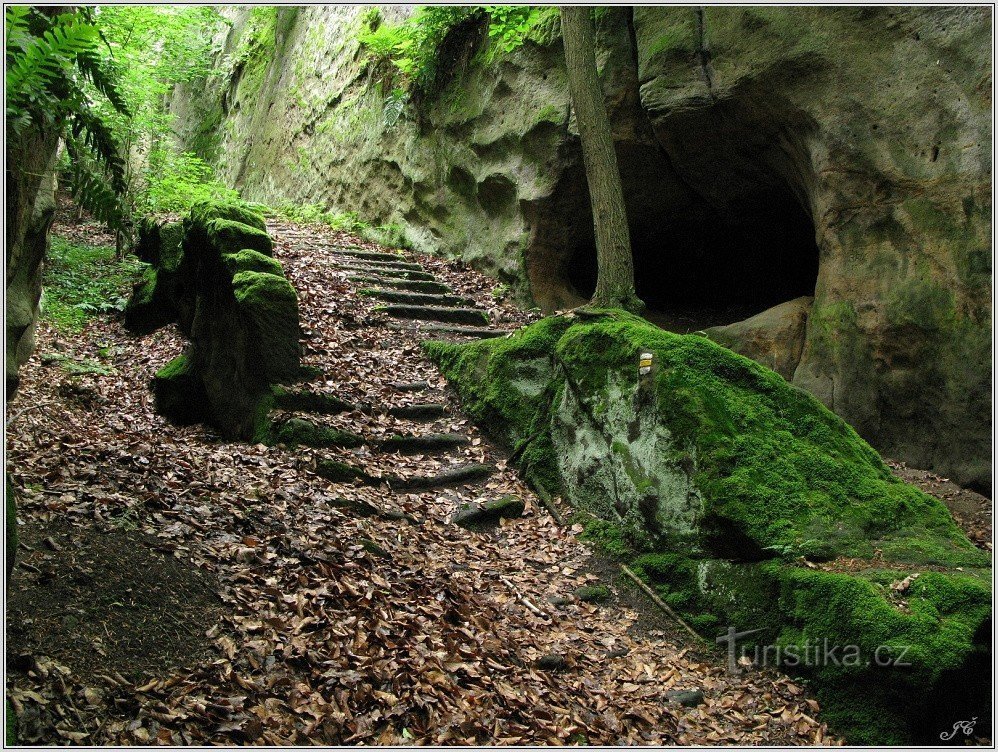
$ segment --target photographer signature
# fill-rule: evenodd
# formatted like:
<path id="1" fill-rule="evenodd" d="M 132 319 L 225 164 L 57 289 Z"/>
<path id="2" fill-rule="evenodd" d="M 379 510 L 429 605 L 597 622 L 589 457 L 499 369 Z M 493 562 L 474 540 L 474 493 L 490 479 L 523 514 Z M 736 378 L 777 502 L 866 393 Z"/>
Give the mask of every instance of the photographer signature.
<path id="1" fill-rule="evenodd" d="M 948 741 L 953 739 L 960 730 L 968 737 L 972 734 L 977 721 L 977 716 L 968 721 L 959 721 L 953 724 L 953 729 L 949 732 L 940 732 L 940 739 L 944 741 Z"/>

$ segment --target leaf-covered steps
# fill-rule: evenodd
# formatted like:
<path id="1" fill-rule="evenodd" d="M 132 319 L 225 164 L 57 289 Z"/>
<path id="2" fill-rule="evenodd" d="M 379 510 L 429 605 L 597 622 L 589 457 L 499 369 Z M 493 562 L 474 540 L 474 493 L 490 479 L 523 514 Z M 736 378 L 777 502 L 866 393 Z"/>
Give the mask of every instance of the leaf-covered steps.
<path id="1" fill-rule="evenodd" d="M 426 269 L 417 263 L 398 261 L 371 261 L 360 259 L 347 258 L 342 261 L 336 261 L 333 265 L 341 268 L 360 267 L 374 269 L 385 269 L 405 271 L 425 272 Z"/>
<path id="2" fill-rule="evenodd" d="M 469 441 L 467 437 L 462 434 L 452 433 L 433 433 L 422 435 L 392 435 L 380 440 L 376 444 L 378 450 L 387 452 L 410 453 L 420 453 L 444 451 L 467 445 Z"/>
<path id="3" fill-rule="evenodd" d="M 333 254 L 360 259 L 367 261 L 398 262 L 404 260 L 401 255 L 388 253 L 367 251 L 357 248 L 335 247 L 331 249 Z"/>
<path id="4" fill-rule="evenodd" d="M 437 403 L 419 404 L 403 405 L 389 408 L 388 413 L 392 417 L 417 421 L 431 421 L 445 416 L 447 411 L 445 406 Z"/>
<path id="5" fill-rule="evenodd" d="M 336 460 L 319 459 L 314 470 L 319 476 L 336 483 L 350 483 L 358 481 L 367 485 L 387 484 L 396 491 L 406 491 L 425 490 L 472 483 L 486 479 L 494 473 L 495 469 L 493 465 L 474 463 L 444 469 L 433 475 L 404 477 L 387 475 L 380 477 L 373 476 L 358 468 Z"/>
<path id="6" fill-rule="evenodd" d="M 445 323 L 487 326 L 489 322 L 488 315 L 482 310 L 470 308 L 442 307 L 393 304 L 389 304 L 379 309 L 395 318 Z"/>
<path id="7" fill-rule="evenodd" d="M 474 305 L 474 300 L 456 295 L 418 293 L 379 288 L 364 288 L 359 290 L 359 294 L 388 303 L 410 305 L 434 306 L 441 307 L 466 307 Z"/>
<path id="8" fill-rule="evenodd" d="M 347 277 L 348 281 L 368 285 L 374 284 L 384 287 L 430 294 L 452 294 L 454 290 L 445 284 L 436 281 L 404 280 L 373 275 L 359 275 Z"/>
<path id="9" fill-rule="evenodd" d="M 432 282 L 436 279 L 431 273 L 423 271 L 415 271 L 374 266 L 375 265 L 341 265 L 336 268 L 346 272 L 362 274 L 373 274 L 384 278 L 391 279 L 409 281 L 419 281 Z"/>

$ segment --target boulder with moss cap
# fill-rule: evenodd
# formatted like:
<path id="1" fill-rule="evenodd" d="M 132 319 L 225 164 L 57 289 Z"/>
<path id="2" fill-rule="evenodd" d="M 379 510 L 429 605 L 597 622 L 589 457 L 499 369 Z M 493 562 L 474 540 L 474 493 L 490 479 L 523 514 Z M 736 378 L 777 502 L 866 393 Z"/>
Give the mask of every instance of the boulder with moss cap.
<path id="1" fill-rule="evenodd" d="M 561 493 L 582 512 L 583 523 L 652 585 L 674 609 L 710 636 L 722 624 L 761 631 L 754 638 L 764 644 L 800 646 L 826 637 L 836 645 L 855 645 L 872 664 L 797 666 L 814 680 L 827 717 L 853 742 L 899 743 L 916 739 L 919 722 L 942 718 L 933 698 L 951 697 L 961 712 L 984 713 L 981 704 L 965 687 L 977 687 L 990 617 L 990 560 L 963 535 L 942 503 L 893 477 L 875 450 L 817 400 L 768 369 L 699 336 L 671 334 L 622 311 L 581 312 L 542 320 L 509 337 L 466 344 L 426 343 L 425 348 L 458 391 L 468 412 L 492 435 L 514 450 L 525 476 L 548 491 Z M 882 644 L 898 653 L 905 646 L 908 666 L 875 664 L 875 652 Z M 651 354 L 651 372 L 639 374 L 639 361 Z"/>

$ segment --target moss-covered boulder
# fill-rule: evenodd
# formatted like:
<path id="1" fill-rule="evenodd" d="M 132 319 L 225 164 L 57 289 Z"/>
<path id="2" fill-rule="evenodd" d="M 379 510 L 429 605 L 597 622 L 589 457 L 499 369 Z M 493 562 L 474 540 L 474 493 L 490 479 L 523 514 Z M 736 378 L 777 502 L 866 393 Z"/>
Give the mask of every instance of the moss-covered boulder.
<path id="1" fill-rule="evenodd" d="M 125 310 L 125 325 L 142 334 L 174 321 L 191 342 L 188 352 L 162 369 L 153 380 L 157 411 L 179 423 L 208 422 L 227 438 L 268 440 L 272 434 L 266 416 L 273 403 L 273 384 L 300 375 L 300 333 L 296 292 L 285 277 L 280 263 L 271 257 L 272 245 L 263 217 L 242 202 L 203 202 L 195 205 L 182 223 L 162 224 L 144 220 L 140 229 L 140 252 L 153 266 L 146 273 Z"/>
<path id="2" fill-rule="evenodd" d="M 261 231 L 266 231 L 266 224 L 262 215 L 243 202 L 237 201 L 218 201 L 208 200 L 194 204 L 185 222 L 189 226 L 204 226 L 212 220 L 221 219 L 244 224 Z"/>
<path id="3" fill-rule="evenodd" d="M 222 260 L 230 274 L 234 276 L 240 272 L 248 271 L 265 273 L 280 277 L 284 276 L 283 268 L 278 261 L 257 251 L 249 249 L 244 249 L 234 253 L 222 255 Z"/>
<path id="4" fill-rule="evenodd" d="M 273 252 L 273 243 L 267 232 L 242 223 L 223 219 L 214 219 L 206 223 L 205 228 L 208 240 L 214 250 L 223 255 L 236 253 L 243 249 L 249 249 L 257 251 L 266 256 L 271 256 Z"/>
<path id="5" fill-rule="evenodd" d="M 178 319 L 177 303 L 179 288 L 178 274 L 183 254 L 183 225 L 179 222 L 164 223 L 151 217 L 145 217 L 140 221 L 135 253 L 140 259 L 150 264 L 140 281 L 135 284 L 132 294 L 124 310 L 124 326 L 135 334 L 147 334 Z"/>
<path id="6" fill-rule="evenodd" d="M 935 718 L 931 698 L 942 690 L 957 698 L 956 671 L 971 671 L 987 645 L 986 632 L 990 617 L 990 560 L 964 537 L 941 502 L 894 478 L 875 451 L 820 402 L 771 371 L 700 336 L 674 335 L 618 310 L 546 318 L 506 338 L 461 345 L 426 343 L 427 351 L 458 390 L 469 413 L 497 439 L 512 447 L 527 477 L 550 492 L 560 492 L 581 511 L 593 535 L 632 563 L 675 609 L 710 635 L 719 626 L 762 630 L 753 637 L 760 644 L 803 646 L 820 640 L 857 647 L 870 664 L 842 666 L 820 661 L 798 665 L 815 679 L 829 715 L 853 742 L 911 741 L 916 719 Z M 876 653 L 905 653 L 908 665 L 877 665 Z M 983 710 L 969 701 L 962 710 Z"/>

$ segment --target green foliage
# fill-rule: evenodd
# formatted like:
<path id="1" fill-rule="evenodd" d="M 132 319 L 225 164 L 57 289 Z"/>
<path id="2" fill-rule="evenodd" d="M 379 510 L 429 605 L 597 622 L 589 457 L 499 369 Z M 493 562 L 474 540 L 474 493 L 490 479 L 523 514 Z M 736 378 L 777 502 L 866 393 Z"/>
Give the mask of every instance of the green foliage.
<path id="1" fill-rule="evenodd" d="M 420 6 L 411 17 L 396 25 L 383 23 L 380 13 L 364 13 L 359 39 L 369 56 L 376 61 L 389 63 L 402 74 L 406 91 L 426 94 L 439 89 L 452 71 L 453 59 L 440 59 L 451 36 L 460 28 L 471 30 L 477 22 L 485 23 L 490 44 L 484 60 L 489 63 L 515 50 L 530 38 L 535 27 L 557 15 L 557 8 L 551 7 L 490 5 L 486 6 L 452 6 Z"/>
<path id="2" fill-rule="evenodd" d="M 129 288 L 139 277 L 145 265 L 133 260 L 116 260 L 114 248 L 106 246 L 93 246 L 75 243 L 54 235 L 52 241 L 43 279 L 42 318 L 63 331 L 77 331 L 85 325 L 88 319 L 97 314 L 122 310 L 126 304 Z"/>
<path id="3" fill-rule="evenodd" d="M 215 178 L 213 168 L 191 152 L 178 153 L 166 148 L 157 148 L 149 155 L 149 178 L 145 185 L 138 193 L 136 207 L 140 213 L 151 214 L 168 212 L 185 213 L 195 204 L 204 201 L 234 201 L 239 199 L 239 192 L 229 188 Z"/>
<path id="4" fill-rule="evenodd" d="M 406 93 L 403 89 L 397 88 L 392 90 L 391 94 L 384 99 L 383 118 L 385 126 L 391 128 L 397 123 L 402 113 L 408 97 Z"/>
<path id="5" fill-rule="evenodd" d="M 5 11 L 7 31 L 5 43 L 6 67 L 6 121 L 12 137 L 21 139 L 31 129 L 54 130 L 63 136 L 72 165 L 68 182 L 75 199 L 115 231 L 125 232 L 127 212 L 120 199 L 125 187 L 127 166 L 124 157 L 126 153 L 108 118 L 109 112 L 124 117 L 130 116 L 128 105 L 120 91 L 120 78 L 116 69 L 102 53 L 101 36 L 89 10 L 61 11 L 24 6 L 8 6 Z"/>
<path id="6" fill-rule="evenodd" d="M 368 230 L 372 225 L 360 219 L 359 215 L 353 211 L 341 213 L 327 211 L 317 204 L 294 204 L 287 201 L 270 210 L 270 213 L 288 221 L 304 224 L 320 224 L 325 225 L 335 230 L 358 233 Z"/>

